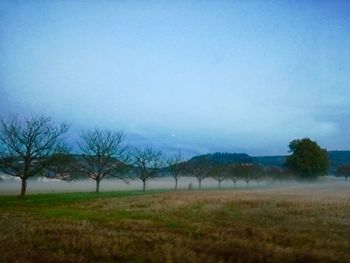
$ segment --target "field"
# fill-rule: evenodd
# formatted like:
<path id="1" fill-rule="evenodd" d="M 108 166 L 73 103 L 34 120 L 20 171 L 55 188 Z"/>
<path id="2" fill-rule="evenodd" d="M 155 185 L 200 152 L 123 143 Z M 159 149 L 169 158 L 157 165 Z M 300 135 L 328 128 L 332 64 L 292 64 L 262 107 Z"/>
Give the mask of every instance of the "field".
<path id="1" fill-rule="evenodd" d="M 203 262 L 350 262 L 350 184 L 344 182 L 299 186 L 283 186 L 279 188 L 249 189 L 240 188 L 236 189 L 173 192 L 161 190 L 152 190 L 145 193 L 138 191 L 104 192 L 99 194 L 89 193 L 58 193 L 29 195 L 23 201 L 14 196 L 0 196 L 0 261 L 11 262 Z"/>

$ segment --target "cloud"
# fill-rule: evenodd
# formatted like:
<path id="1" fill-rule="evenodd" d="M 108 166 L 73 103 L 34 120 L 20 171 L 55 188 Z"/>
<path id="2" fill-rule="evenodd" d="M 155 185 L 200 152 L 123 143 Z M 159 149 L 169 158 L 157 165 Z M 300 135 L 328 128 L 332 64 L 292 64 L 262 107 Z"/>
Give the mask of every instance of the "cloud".
<path id="1" fill-rule="evenodd" d="M 322 142 L 325 147 L 340 148 L 350 147 L 350 143 L 345 131 L 348 127 L 348 113 L 350 109 L 350 51 L 350 21 L 346 14 L 350 7 L 346 4 L 341 8 L 332 4 L 306 4 L 302 10 L 295 3 L 270 3 L 262 6 L 256 3 L 235 2 L 205 3 L 199 8 L 197 1 L 189 1 L 178 5 L 167 5 L 165 13 L 163 5 L 128 2 L 95 4 L 91 1 L 83 5 L 78 2 L 63 2 L 19 4 L 20 8 L 10 2 L 6 3 L 0 29 L 2 33 L 0 71 L 1 114 L 11 110 L 23 114 L 45 114 L 60 120 L 66 119 L 74 125 L 76 130 L 95 126 L 123 130 L 128 134 L 130 143 L 136 145 L 151 144 L 170 151 L 183 146 L 190 153 L 213 151 L 246 151 L 252 154 L 260 153 L 271 154 L 284 153 L 289 140 L 301 137 L 311 137 Z"/>

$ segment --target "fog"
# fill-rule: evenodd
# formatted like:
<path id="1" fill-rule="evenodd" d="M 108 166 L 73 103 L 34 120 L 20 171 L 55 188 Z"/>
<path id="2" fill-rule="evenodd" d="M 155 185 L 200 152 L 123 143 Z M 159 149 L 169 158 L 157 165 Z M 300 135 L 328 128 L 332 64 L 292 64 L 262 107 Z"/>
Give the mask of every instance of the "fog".
<path id="1" fill-rule="evenodd" d="M 312 183 L 304 183 L 292 181 L 281 182 L 263 181 L 258 183 L 254 181 L 250 182 L 248 188 L 245 182 L 239 181 L 236 185 L 237 189 L 243 189 L 256 190 L 260 189 L 278 191 L 297 190 L 295 191 L 307 190 L 328 191 L 338 191 L 341 187 L 342 191 L 348 189 L 350 195 L 350 181 L 345 181 L 345 179 L 332 176 L 326 176 Z M 91 192 L 95 191 L 95 181 L 87 179 L 76 181 L 63 181 L 54 179 L 40 178 L 35 179 L 29 179 L 27 182 L 27 194 L 42 193 L 77 192 Z M 126 183 L 121 180 L 107 178 L 101 181 L 100 187 L 100 191 L 114 191 L 137 190 L 142 190 L 142 182 L 139 180 L 131 180 Z M 20 180 L 11 178 L 0 181 L 0 195 L 19 195 L 21 184 Z M 149 180 L 147 184 L 147 189 L 173 189 L 175 183 L 173 177 L 162 177 Z M 192 184 L 192 190 L 198 189 L 198 182 L 196 178 L 192 177 L 181 177 L 178 182 L 178 190 L 188 190 L 190 184 Z M 218 189 L 218 182 L 211 178 L 207 178 L 202 181 L 202 189 Z M 221 183 L 221 189 L 234 189 L 234 183 L 230 180 L 226 180 Z"/>

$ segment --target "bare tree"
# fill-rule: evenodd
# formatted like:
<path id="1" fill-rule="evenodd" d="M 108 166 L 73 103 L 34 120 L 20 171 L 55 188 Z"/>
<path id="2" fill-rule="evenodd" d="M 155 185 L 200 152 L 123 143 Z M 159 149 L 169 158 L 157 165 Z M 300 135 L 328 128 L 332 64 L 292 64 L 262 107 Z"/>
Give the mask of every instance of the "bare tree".
<path id="1" fill-rule="evenodd" d="M 202 180 L 203 180 L 208 177 L 209 177 L 209 173 L 211 168 L 211 166 L 208 160 L 204 159 L 196 159 L 198 160 L 193 160 L 187 163 L 187 165 L 186 170 L 196 178 L 198 182 L 198 186 L 199 190 L 201 190 L 201 186 Z"/>
<path id="2" fill-rule="evenodd" d="M 236 188 L 237 184 L 237 183 L 241 178 L 241 176 L 237 170 L 237 165 L 235 164 L 232 164 L 228 165 L 229 178 L 231 179 L 234 184 L 234 188 Z"/>
<path id="3" fill-rule="evenodd" d="M 175 155 L 170 157 L 166 160 L 166 163 L 168 167 L 168 169 L 172 177 L 174 178 L 175 182 L 175 191 L 177 190 L 178 182 L 178 180 L 182 173 L 184 169 L 184 164 L 183 157 L 180 151 Z"/>
<path id="4" fill-rule="evenodd" d="M 142 181 L 143 185 L 143 191 L 147 190 L 146 189 L 146 184 L 149 179 L 154 178 L 158 175 L 160 167 L 161 168 L 163 164 L 163 163 L 161 159 L 162 154 L 160 151 L 156 151 L 149 147 L 148 147 L 144 149 L 137 148 L 134 150 L 133 157 L 133 164 L 135 172 L 135 176 Z"/>
<path id="5" fill-rule="evenodd" d="M 266 168 L 266 172 L 270 177 L 273 183 L 274 183 L 278 180 L 281 180 L 282 179 L 283 169 L 279 167 L 275 166 L 270 166 Z"/>
<path id="6" fill-rule="evenodd" d="M 251 168 L 253 168 L 252 171 L 251 170 L 253 180 L 255 180 L 259 186 L 261 180 L 267 179 L 266 178 L 266 173 L 267 175 L 266 169 L 263 168 L 263 167 L 256 165 L 255 165 Z"/>
<path id="7" fill-rule="evenodd" d="M 249 182 L 253 180 L 254 176 L 253 174 L 254 170 L 254 166 L 251 164 L 237 164 L 236 166 L 235 164 L 234 172 L 236 175 L 238 177 L 246 182 L 247 186 L 248 188 L 249 186 Z"/>
<path id="8" fill-rule="evenodd" d="M 123 144 L 124 140 L 124 136 L 122 132 L 118 132 L 107 130 L 94 129 L 94 130 L 83 132 L 81 136 L 81 143 L 79 143 L 79 147 L 82 153 L 82 157 L 81 160 L 77 160 L 78 167 L 81 173 L 96 181 L 96 192 L 98 194 L 101 180 L 108 176 L 113 176 L 122 179 L 124 179 L 123 173 L 127 167 L 127 161 L 126 146 Z"/>
<path id="9" fill-rule="evenodd" d="M 44 117 L 34 117 L 22 120 L 15 116 L 11 116 L 8 120 L 0 119 L 0 169 L 5 173 L 11 176 L 17 177 L 21 179 L 22 183 L 20 196 L 23 197 L 26 191 L 27 179 L 34 176 L 46 176 L 48 168 L 54 169 L 53 164 L 57 161 L 57 157 L 68 153 L 68 148 L 62 139 L 62 135 L 68 131 L 70 125 L 63 123 L 56 125 L 50 118 Z M 55 168 L 62 168 L 60 165 Z"/>
<path id="10" fill-rule="evenodd" d="M 215 166 L 210 169 L 210 173 L 212 178 L 218 182 L 218 186 L 219 190 L 221 188 L 221 184 L 227 177 L 227 166 L 223 165 L 219 165 L 221 166 Z"/>
<path id="11" fill-rule="evenodd" d="M 349 176 L 350 178 L 350 165 L 345 165 L 347 164 L 343 165 L 342 165 L 337 168 L 336 173 L 336 174 L 340 176 L 344 176 L 346 181 L 348 178 Z"/>
<path id="12" fill-rule="evenodd" d="M 237 164 L 235 170 L 239 177 L 245 181 L 247 185 L 248 188 L 249 186 L 249 182 L 253 180 L 254 180 L 259 184 L 261 180 L 263 180 L 265 175 L 265 171 L 261 166 L 250 164 Z"/>

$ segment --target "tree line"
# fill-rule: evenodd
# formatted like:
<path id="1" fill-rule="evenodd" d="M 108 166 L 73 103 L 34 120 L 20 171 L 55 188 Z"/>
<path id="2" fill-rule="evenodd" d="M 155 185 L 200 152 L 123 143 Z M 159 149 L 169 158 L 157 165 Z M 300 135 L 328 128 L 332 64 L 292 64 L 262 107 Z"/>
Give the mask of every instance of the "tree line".
<path id="1" fill-rule="evenodd" d="M 66 180 L 71 180 L 75 178 L 88 177 L 96 182 L 96 192 L 99 192 L 100 184 L 105 177 L 113 177 L 118 178 L 126 182 L 133 179 L 141 179 L 145 191 L 147 182 L 151 179 L 165 174 L 170 175 L 174 178 L 176 191 L 180 177 L 190 175 L 196 177 L 201 190 L 202 180 L 209 177 L 214 178 L 218 183 L 219 189 L 223 180 L 231 180 L 235 186 L 238 181 L 245 181 L 248 187 L 251 181 L 259 182 L 270 177 L 273 181 L 291 179 L 297 176 L 312 177 L 324 174 L 328 167 L 327 157 L 324 150 L 309 139 L 297 140 L 291 142 L 289 146 L 292 153 L 287 159 L 286 168 L 274 167 L 263 167 L 250 162 L 233 164 L 225 162 L 218 164 L 204 158 L 196 158 L 190 161 L 185 161 L 180 152 L 172 156 L 164 156 L 161 152 L 149 147 L 142 148 L 136 147 L 131 147 L 125 143 L 125 134 L 120 131 L 93 129 L 83 131 L 80 135 L 80 140 L 76 143 L 79 150 L 79 154 L 73 154 L 71 146 L 66 142 L 65 137 L 71 125 L 64 122 L 57 124 L 49 118 L 45 116 L 22 119 L 15 116 L 0 119 L 0 170 L 9 175 L 21 179 L 21 189 L 20 196 L 25 196 L 28 177 L 41 176 Z M 340 168 L 341 173 L 348 170 Z"/>

